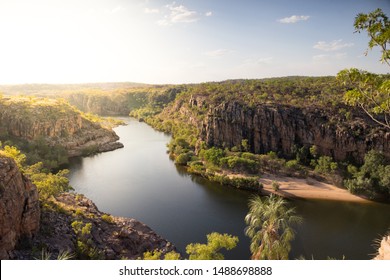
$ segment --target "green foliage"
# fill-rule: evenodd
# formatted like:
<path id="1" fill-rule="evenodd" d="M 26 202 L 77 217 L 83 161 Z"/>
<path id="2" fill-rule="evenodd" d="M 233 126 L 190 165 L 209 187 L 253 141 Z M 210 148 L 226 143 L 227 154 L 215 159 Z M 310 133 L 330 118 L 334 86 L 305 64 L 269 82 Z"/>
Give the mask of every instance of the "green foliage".
<path id="1" fill-rule="evenodd" d="M 316 161 L 314 161 L 315 167 L 315 171 L 319 173 L 325 174 L 329 174 L 336 171 L 338 167 L 338 163 L 334 162 L 332 158 L 328 156 L 322 156 Z"/>
<path id="2" fill-rule="evenodd" d="M 160 259 L 169 260 L 180 260 L 180 254 L 174 251 L 172 251 L 168 252 L 163 255 L 163 253 L 159 250 L 157 249 L 151 252 L 150 251 L 144 252 L 144 253 L 142 258 L 139 258 L 139 260 L 162 260 Z"/>
<path id="3" fill-rule="evenodd" d="M 103 214 L 101 217 L 101 219 L 107 223 L 111 224 L 114 223 L 114 220 L 112 216 L 107 214 Z"/>
<path id="4" fill-rule="evenodd" d="M 212 174 L 208 176 L 205 176 L 210 180 L 216 182 L 217 182 L 223 185 L 241 189 L 249 190 L 258 191 L 263 187 L 261 183 L 259 181 L 258 177 L 231 177 L 224 175 Z"/>
<path id="5" fill-rule="evenodd" d="M 314 158 L 316 158 L 318 155 L 318 147 L 315 145 L 311 146 L 309 149 L 310 155 Z"/>
<path id="6" fill-rule="evenodd" d="M 181 154 L 180 154 L 175 158 L 175 162 L 180 165 L 187 165 L 188 161 L 190 161 L 191 157 L 191 153 L 183 153 Z"/>
<path id="7" fill-rule="evenodd" d="M 295 215 L 295 211 L 293 208 L 289 208 L 286 201 L 283 198 L 273 195 L 268 198 L 263 199 L 259 196 L 254 196 L 249 202 L 249 212 L 244 219 L 248 226 L 245 230 L 245 234 L 251 238 L 251 243 L 250 248 L 252 255 L 252 259 L 258 260 L 260 259 L 269 260 L 288 259 L 288 255 L 291 248 L 290 242 L 294 239 L 295 235 L 294 231 L 291 226 L 295 224 L 299 224 L 302 220 L 301 217 Z"/>
<path id="8" fill-rule="evenodd" d="M 78 259 L 101 259 L 102 257 L 102 252 L 99 251 L 95 246 L 91 238 L 92 224 L 93 223 L 87 223 L 85 224 L 81 221 L 73 221 L 71 225 L 73 230 L 75 233 L 77 238 L 76 243 L 76 251 Z"/>
<path id="9" fill-rule="evenodd" d="M 286 165 L 287 168 L 292 170 L 299 169 L 299 165 L 298 160 L 290 160 L 288 161 L 287 161 L 285 165 Z"/>
<path id="10" fill-rule="evenodd" d="M 166 253 L 164 257 L 164 260 L 180 260 L 180 254 L 174 251 L 169 251 L 171 252 Z"/>
<path id="11" fill-rule="evenodd" d="M 144 252 L 142 259 L 145 260 L 160 260 L 161 258 L 162 252 L 156 249 L 157 250 L 155 250 L 151 252 L 150 251 Z"/>
<path id="12" fill-rule="evenodd" d="M 226 157 L 220 158 L 219 163 L 220 166 L 236 171 L 241 172 L 256 173 L 258 166 L 258 162 L 255 160 L 249 159 L 241 156 L 230 156 Z"/>
<path id="13" fill-rule="evenodd" d="M 351 193 L 360 194 L 365 194 L 372 198 L 379 194 L 390 198 L 390 166 L 384 157 L 383 153 L 373 150 L 367 153 L 365 157 L 364 162 L 360 169 L 353 166 L 349 166 L 348 170 L 352 178 L 344 181 L 344 183 L 347 188 Z"/>
<path id="14" fill-rule="evenodd" d="M 231 250 L 236 247 L 238 241 L 238 237 L 227 234 L 222 234 L 215 232 L 207 235 L 207 244 L 195 243 L 191 243 L 186 246 L 186 252 L 188 255 L 189 260 L 223 260 L 224 258 L 223 254 L 220 251 L 224 249 L 227 250 Z M 164 255 L 160 250 L 155 250 L 153 251 L 148 251 L 144 253 L 142 259 L 145 260 L 180 260 L 180 254 L 176 252 L 172 251 L 168 252 Z"/>
<path id="15" fill-rule="evenodd" d="M 367 71 L 366 71 L 353 68 L 340 71 L 337 75 L 338 80 L 353 89 L 346 92 L 344 96 L 344 101 L 351 106 L 356 106 L 360 108 L 374 121 L 382 126 L 390 129 L 390 81 L 386 75 L 379 75 L 367 72 Z"/>
<path id="16" fill-rule="evenodd" d="M 223 254 L 219 252 L 222 249 L 230 250 L 236 247 L 238 241 L 238 237 L 233 236 L 226 234 L 222 234 L 214 232 L 207 235 L 207 244 L 193 243 L 186 246 L 186 252 L 189 256 L 189 260 L 223 260 L 224 258 Z"/>
<path id="17" fill-rule="evenodd" d="M 387 75 L 378 75 L 361 70 L 353 68 L 340 71 L 337 76 L 337 79 L 352 89 L 346 92 L 344 96 L 344 100 L 348 105 L 360 107 L 370 118 L 383 127 L 390 129 L 390 81 Z M 355 19 L 354 26 L 356 32 L 366 31 L 370 39 L 368 45 L 370 50 L 376 46 L 380 46 L 382 54 L 381 62 L 390 66 L 390 50 L 387 49 L 390 44 L 390 22 L 387 17 L 381 9 L 379 9 L 367 14 L 358 14 Z"/>
<path id="18" fill-rule="evenodd" d="M 250 146 L 248 140 L 249 139 L 243 139 L 241 142 L 242 151 L 246 152 L 250 151 Z"/>
<path id="19" fill-rule="evenodd" d="M 54 196 L 54 197 L 60 194 L 60 193 L 72 190 L 72 188 L 69 184 L 69 180 L 67 176 L 69 172 L 67 169 L 60 170 L 55 174 L 49 172 L 49 173 L 44 172 L 43 165 L 40 161 L 39 163 L 29 166 L 25 168 L 25 174 L 30 177 L 33 183 L 37 186 L 40 200 L 44 200 Z"/>
<path id="20" fill-rule="evenodd" d="M 9 146 L 7 145 L 3 148 L 4 149 L 0 151 L 1 153 L 2 154 L 15 160 L 16 163 L 19 168 L 19 169 L 23 170 L 23 166 L 26 160 L 26 155 L 21 152 L 20 150 L 13 146 Z"/>
<path id="21" fill-rule="evenodd" d="M 310 161 L 310 148 L 309 150 L 306 146 L 300 147 L 294 145 L 293 149 L 292 149 L 296 156 L 297 163 L 301 163 L 307 165 Z"/>
<path id="22" fill-rule="evenodd" d="M 212 147 L 212 148 L 205 150 L 204 150 L 200 152 L 200 156 L 204 158 L 206 161 L 218 166 L 220 165 L 220 161 L 225 155 L 225 154 L 224 150 L 221 149 L 216 147 Z"/>
<path id="23" fill-rule="evenodd" d="M 355 31 L 359 33 L 365 30 L 370 38 L 368 45 L 370 49 L 377 46 L 381 48 L 382 55 L 381 60 L 382 63 L 386 63 L 390 66 L 389 62 L 390 58 L 390 50 L 387 49 L 390 42 L 390 22 L 388 18 L 381 9 L 377 9 L 371 13 L 365 14 L 361 13 L 356 16 L 354 23 Z"/>
<path id="24" fill-rule="evenodd" d="M 276 181 L 272 181 L 272 189 L 275 191 L 279 191 L 280 187 L 280 184 Z"/>

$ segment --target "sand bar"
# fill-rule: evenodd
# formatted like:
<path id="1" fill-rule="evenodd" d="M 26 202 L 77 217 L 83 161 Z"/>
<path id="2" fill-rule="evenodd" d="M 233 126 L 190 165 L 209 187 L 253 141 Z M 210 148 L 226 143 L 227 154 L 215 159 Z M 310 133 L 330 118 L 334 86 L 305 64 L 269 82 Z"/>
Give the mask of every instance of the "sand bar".
<path id="1" fill-rule="evenodd" d="M 263 174 L 259 181 L 263 184 L 264 188 L 263 191 L 268 194 L 273 193 L 289 198 L 319 199 L 326 200 L 348 201 L 353 202 L 369 203 L 370 201 L 361 197 L 352 194 L 346 190 L 327 183 L 321 182 L 311 178 L 302 179 L 298 178 L 289 177 L 281 176 L 270 174 Z M 277 181 L 280 186 L 278 191 L 274 191 L 272 187 L 272 181 Z"/>

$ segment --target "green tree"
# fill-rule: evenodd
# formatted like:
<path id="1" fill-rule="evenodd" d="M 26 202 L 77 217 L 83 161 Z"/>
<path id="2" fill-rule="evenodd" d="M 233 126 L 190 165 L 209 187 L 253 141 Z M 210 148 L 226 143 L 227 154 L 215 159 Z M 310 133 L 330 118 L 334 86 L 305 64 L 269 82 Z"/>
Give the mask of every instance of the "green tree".
<path id="1" fill-rule="evenodd" d="M 69 180 L 67 177 L 69 170 L 65 169 L 59 171 L 55 174 L 51 173 L 45 173 L 43 170 L 43 166 L 42 161 L 33 165 L 26 167 L 24 173 L 29 176 L 33 183 L 37 186 L 40 200 L 44 200 L 49 198 L 52 196 L 56 196 L 63 192 L 65 192 L 73 189 L 69 184 Z"/>
<path id="2" fill-rule="evenodd" d="M 295 235 L 294 231 L 291 226 L 295 224 L 299 224 L 302 220 L 302 218 L 296 215 L 294 209 L 287 206 L 287 202 L 280 197 L 273 195 L 263 199 L 259 196 L 253 197 L 249 202 L 250 211 L 245 218 L 245 220 L 248 225 L 244 233 L 251 238 L 250 250 L 252 254 L 252 259 L 258 260 L 260 259 L 269 260 L 288 259 L 288 255 L 291 248 L 290 242 L 294 239 Z"/>
<path id="3" fill-rule="evenodd" d="M 19 149 L 13 146 L 6 145 L 1 152 L 2 154 L 6 156 L 14 159 L 19 169 L 23 170 L 23 166 L 26 160 L 26 155 L 22 153 Z"/>
<path id="4" fill-rule="evenodd" d="M 347 169 L 352 174 L 352 179 L 348 179 L 344 181 L 344 183 L 348 190 L 352 193 L 358 194 L 361 193 L 366 194 L 370 197 L 374 198 L 378 193 L 390 198 L 390 165 L 388 165 L 385 157 L 383 153 L 375 150 L 371 150 L 365 155 L 364 162 L 360 169 L 352 166 Z"/>
<path id="5" fill-rule="evenodd" d="M 222 234 L 215 232 L 207 235 L 207 244 L 193 243 L 186 246 L 186 251 L 189 256 L 189 260 L 223 260 L 224 256 L 219 251 L 224 248 L 228 250 L 235 248 L 238 242 L 238 237 L 226 234 Z"/>
<path id="6" fill-rule="evenodd" d="M 360 107 L 371 119 L 385 128 L 390 129 L 390 81 L 387 75 L 378 75 L 354 68 L 342 70 L 338 73 L 337 78 L 344 84 L 352 88 L 344 94 L 344 100 L 348 105 Z M 368 14 L 358 14 L 354 21 L 355 32 L 366 31 L 370 39 L 368 45 L 370 50 L 376 46 L 380 47 L 382 53 L 381 62 L 390 66 L 390 50 L 388 50 L 390 43 L 390 23 L 387 17 L 380 8 Z"/>
<path id="7" fill-rule="evenodd" d="M 355 32 L 367 31 L 367 33 L 370 38 L 369 45 L 368 43 L 369 49 L 371 49 L 376 46 L 381 48 L 382 53 L 381 62 L 386 63 L 390 66 L 390 50 L 388 50 L 390 43 L 390 22 L 388 18 L 381 9 L 377 9 L 371 13 L 365 14 L 361 13 L 357 15 L 354 22 Z M 366 54 L 369 52 L 367 50 Z"/>

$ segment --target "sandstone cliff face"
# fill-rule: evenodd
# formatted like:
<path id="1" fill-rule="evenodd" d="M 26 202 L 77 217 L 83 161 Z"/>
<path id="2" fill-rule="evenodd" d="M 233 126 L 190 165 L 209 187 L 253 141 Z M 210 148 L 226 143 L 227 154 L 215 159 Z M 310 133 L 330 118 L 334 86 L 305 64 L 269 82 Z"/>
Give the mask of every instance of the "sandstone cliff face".
<path id="1" fill-rule="evenodd" d="M 166 240 L 161 237 L 146 225 L 132 218 L 114 217 L 108 222 L 101 217 L 106 213 L 100 212 L 93 202 L 84 196 L 69 193 L 65 193 L 56 198 L 56 204 L 62 211 L 46 210 L 42 212 L 41 229 L 37 236 L 34 239 L 34 246 L 38 248 L 45 247 L 47 251 L 51 253 L 54 259 L 60 251 L 77 252 L 77 237 L 71 225 L 75 221 L 79 221 L 84 224 L 91 223 L 92 225 L 91 233 L 89 237 L 91 243 L 102 259 L 136 259 L 142 256 L 145 251 L 152 251 L 157 249 L 163 252 L 168 252 L 176 249 L 174 246 Z M 13 252 L 13 257 L 17 259 L 31 259 L 39 256 L 34 256 L 31 250 L 19 250 Z"/>
<path id="2" fill-rule="evenodd" d="M 55 100 L 39 100 L 34 102 L 21 98 L 17 99 L 9 98 L 0 102 L 0 133 L 14 137 L 20 138 L 28 141 L 42 137 L 51 145 L 60 145 L 67 149 L 69 156 L 75 156 L 82 155 L 85 150 L 92 149 L 97 152 L 102 152 L 124 147 L 121 143 L 116 142 L 119 138 L 114 131 L 104 128 L 98 124 L 92 122 L 85 118 L 78 112 L 65 103 Z"/>
<path id="3" fill-rule="evenodd" d="M 8 158 L 0 155 L 0 259 L 9 259 L 10 253 L 21 239 L 25 238 L 29 239 L 39 230 L 40 211 L 37 188 L 25 177 L 21 174 L 13 159 Z"/>
<path id="4" fill-rule="evenodd" d="M 201 138 L 210 146 L 229 147 L 240 146 L 242 139 L 248 139 L 251 151 L 255 153 L 266 153 L 270 151 L 276 151 L 285 156 L 291 156 L 293 146 L 317 146 L 319 154 L 332 156 L 337 160 L 352 159 L 362 163 L 365 153 L 372 149 L 383 151 L 386 157 L 390 159 L 390 133 L 379 129 L 373 130 L 369 120 L 360 118 L 352 121 L 348 124 L 333 122 L 331 113 L 318 109 L 303 109 L 295 107 L 276 105 L 264 105 L 253 108 L 246 107 L 236 102 L 226 102 L 214 107 L 210 108 L 207 115 L 204 119 L 201 130 Z"/>

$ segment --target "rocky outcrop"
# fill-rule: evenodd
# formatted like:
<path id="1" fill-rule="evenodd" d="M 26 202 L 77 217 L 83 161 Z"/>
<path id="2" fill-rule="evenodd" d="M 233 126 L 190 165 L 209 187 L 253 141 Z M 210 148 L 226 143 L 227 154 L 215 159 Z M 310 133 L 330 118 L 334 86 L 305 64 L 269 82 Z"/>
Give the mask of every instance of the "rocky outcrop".
<path id="1" fill-rule="evenodd" d="M 334 115 L 324 109 L 310 108 L 301 108 L 282 105 L 269 105 L 265 104 L 254 108 L 250 108 L 237 102 L 232 101 L 223 103 L 209 109 L 201 128 L 201 138 L 210 146 L 227 147 L 240 146 L 243 139 L 247 139 L 253 153 L 266 153 L 270 151 L 276 151 L 282 155 L 288 157 L 293 155 L 294 144 L 299 147 L 316 145 L 320 155 L 328 155 L 339 161 L 349 159 L 362 162 L 366 152 L 372 149 L 383 151 L 385 157 L 390 158 L 390 132 L 373 127 L 368 119 L 362 116 L 347 122 L 334 120 Z"/>
<path id="2" fill-rule="evenodd" d="M 52 258 L 56 258 L 59 253 L 66 251 L 73 253 L 78 257 L 77 254 L 81 250 L 76 246 L 81 236 L 77 236 L 72 226 L 73 221 L 78 221 L 85 225 L 89 223 L 92 225 L 90 234 L 87 236 L 89 246 L 96 252 L 96 256 L 103 259 L 136 259 L 142 256 L 144 252 L 157 249 L 165 253 L 176 249 L 173 245 L 158 235 L 146 225 L 132 218 L 127 218 L 110 216 L 98 210 L 94 203 L 84 196 L 69 193 L 65 193 L 56 198 L 55 206 L 56 210 L 51 210 L 47 209 L 42 212 L 41 229 L 39 233 L 34 240 L 34 247 L 38 248 L 42 248 L 51 253 Z M 39 256 L 34 256 L 31 250 L 19 250 L 13 252 L 13 257 L 19 259 L 31 259 Z"/>
<path id="3" fill-rule="evenodd" d="M 30 240 L 34 234 L 39 230 L 40 211 L 37 188 L 27 178 L 22 175 L 13 159 L 0 155 L 0 259 L 9 259 L 10 253 L 19 242 Z"/>
<path id="4" fill-rule="evenodd" d="M 102 127 L 99 123 L 93 122 L 87 119 L 78 111 L 74 109 L 66 103 L 58 100 L 50 99 L 42 99 L 16 98 L 13 97 L 8 99 L 4 98 L 0 104 L 0 134 L 23 139 L 27 141 L 42 138 L 51 145 L 59 145 L 65 148 L 68 152 L 69 156 L 77 156 L 94 152 L 102 152 L 112 150 L 123 147 L 122 143 L 118 143 L 119 137 L 110 129 Z"/>
<path id="5" fill-rule="evenodd" d="M 378 250 L 378 255 L 373 259 L 378 260 L 390 260 L 390 234 L 389 236 L 385 236 L 381 241 L 380 246 Z"/>

